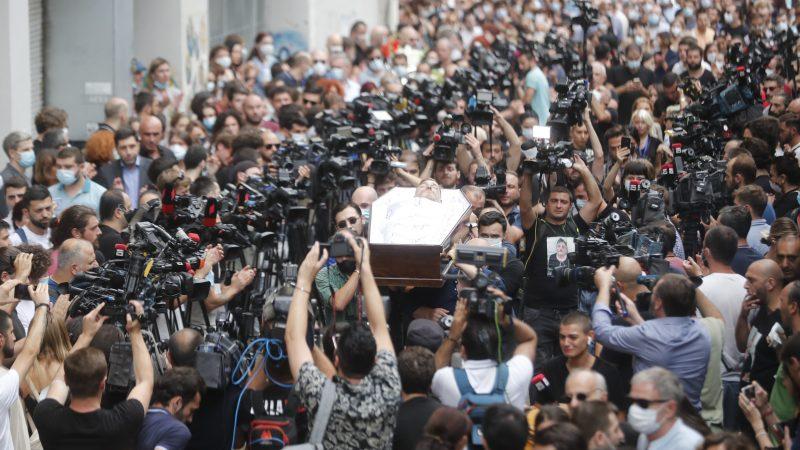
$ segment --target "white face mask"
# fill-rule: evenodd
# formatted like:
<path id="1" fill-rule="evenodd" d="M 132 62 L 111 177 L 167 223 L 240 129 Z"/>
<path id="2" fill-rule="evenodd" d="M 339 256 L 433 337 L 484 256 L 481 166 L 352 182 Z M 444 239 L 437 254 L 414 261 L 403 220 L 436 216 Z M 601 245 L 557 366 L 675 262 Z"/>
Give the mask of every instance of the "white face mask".
<path id="1" fill-rule="evenodd" d="M 266 57 L 271 56 L 274 52 L 274 45 L 272 44 L 264 44 L 260 46 L 259 45 L 259 50 L 264 57 Z"/>
<path id="2" fill-rule="evenodd" d="M 231 59 L 230 56 L 222 56 L 224 57 L 219 57 L 215 59 L 215 62 L 222 67 L 226 69 L 230 67 L 231 63 Z"/>
<path id="3" fill-rule="evenodd" d="M 633 429 L 642 434 L 649 435 L 655 433 L 661 426 L 658 420 L 658 409 L 645 409 L 636 404 L 632 404 L 629 408 L 627 420 Z"/>
<path id="4" fill-rule="evenodd" d="M 326 74 L 328 69 L 327 65 L 323 62 L 316 62 L 314 65 L 314 71 L 317 75 L 322 76 Z"/>
<path id="5" fill-rule="evenodd" d="M 184 159 L 187 152 L 187 148 L 182 145 L 178 144 L 174 144 L 170 146 L 170 149 L 177 160 L 180 161 Z"/>

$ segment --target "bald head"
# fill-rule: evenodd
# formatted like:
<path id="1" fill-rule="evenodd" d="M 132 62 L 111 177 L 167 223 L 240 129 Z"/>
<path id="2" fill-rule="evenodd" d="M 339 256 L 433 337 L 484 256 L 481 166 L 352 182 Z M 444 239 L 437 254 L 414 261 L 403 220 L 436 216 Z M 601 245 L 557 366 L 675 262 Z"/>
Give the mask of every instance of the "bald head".
<path id="1" fill-rule="evenodd" d="M 123 123 L 127 121 L 128 111 L 128 103 L 125 99 L 118 97 L 113 97 L 107 101 L 104 108 L 104 112 L 106 120 L 115 120 Z"/>
<path id="2" fill-rule="evenodd" d="M 388 28 L 382 25 L 375 25 L 372 29 L 370 35 L 370 42 L 371 46 L 379 47 L 384 44 L 385 41 L 388 36 L 389 32 Z"/>
<path id="3" fill-rule="evenodd" d="M 78 273 L 88 270 L 96 260 L 93 246 L 90 242 L 82 239 L 71 238 L 64 241 L 59 248 L 57 263 L 57 270 L 64 276 L 73 276 Z"/>
<path id="4" fill-rule="evenodd" d="M 178 331 L 171 336 L 168 342 L 168 357 L 173 367 L 195 367 L 197 348 L 202 342 L 202 335 L 196 330 L 189 328 L 185 328 Z"/>
<path id="5" fill-rule="evenodd" d="M 619 266 L 614 275 L 617 281 L 624 284 L 631 284 L 636 283 L 636 279 L 642 272 L 641 266 L 639 264 L 633 257 L 621 256 L 619 262 Z"/>
<path id="6" fill-rule="evenodd" d="M 578 406 L 580 400 L 577 399 L 578 395 L 583 394 L 586 400 L 592 400 L 607 401 L 608 395 L 607 383 L 602 374 L 592 370 L 580 369 L 573 369 L 570 373 L 566 380 L 564 391 L 567 396 L 570 397 L 570 407 L 574 408 Z"/>
<path id="7" fill-rule="evenodd" d="M 797 114 L 800 114 L 800 98 L 799 98 L 792 100 L 787 107 L 787 111 L 790 112 Z"/>
<path id="8" fill-rule="evenodd" d="M 377 200 L 378 196 L 374 188 L 367 186 L 361 186 L 354 191 L 351 197 L 351 201 L 359 206 L 363 212 L 366 209 L 370 209 L 373 203 Z"/>
<path id="9" fill-rule="evenodd" d="M 161 121 L 156 117 L 152 115 L 148 115 L 143 117 L 142 117 L 139 129 L 140 141 L 141 146 L 151 154 L 146 155 L 150 157 L 153 153 L 157 151 L 157 147 L 159 143 L 163 138 L 164 132 Z"/>
<path id="10" fill-rule="evenodd" d="M 752 263 L 748 268 L 748 272 L 752 271 L 765 278 L 773 278 L 782 284 L 782 272 L 780 266 L 774 261 L 770 259 L 762 259 Z"/>

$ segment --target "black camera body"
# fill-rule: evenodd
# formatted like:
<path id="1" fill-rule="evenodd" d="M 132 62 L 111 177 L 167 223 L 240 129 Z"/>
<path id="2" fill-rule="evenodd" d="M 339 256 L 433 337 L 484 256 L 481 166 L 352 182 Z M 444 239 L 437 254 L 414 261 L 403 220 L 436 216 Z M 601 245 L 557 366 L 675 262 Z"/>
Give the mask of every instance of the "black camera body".
<path id="1" fill-rule="evenodd" d="M 558 93 L 558 97 L 555 103 L 551 104 L 549 111 L 551 115 L 548 121 L 548 125 L 554 125 L 568 128 L 583 122 L 583 112 L 590 103 L 590 93 L 585 80 L 581 79 L 563 83 L 558 83 L 555 88 Z"/>
<path id="2" fill-rule="evenodd" d="M 554 145 L 538 141 L 531 141 L 523 145 L 525 160 L 522 161 L 523 170 L 533 174 L 542 173 L 551 173 L 559 171 L 565 168 L 571 168 L 573 163 L 574 150 L 571 141 L 561 141 Z"/>
<path id="3" fill-rule="evenodd" d="M 570 267 L 559 267 L 554 269 L 554 276 L 558 285 L 563 286 L 573 284 L 583 289 L 594 290 L 594 274 L 597 268 L 606 267 L 613 265 L 618 266 L 621 255 L 619 251 L 606 240 L 592 237 L 581 236 L 575 239 L 575 252 L 569 253 Z"/>
<path id="4" fill-rule="evenodd" d="M 329 256 L 333 258 L 344 257 L 355 257 L 354 251 L 344 234 L 340 233 L 336 233 L 331 239 L 329 243 Z M 361 240 L 356 240 L 356 244 L 360 247 L 364 246 Z"/>
<path id="5" fill-rule="evenodd" d="M 496 178 L 492 179 L 487 168 L 483 166 L 478 166 L 475 177 L 475 185 L 483 190 L 486 198 L 489 199 L 499 200 L 500 197 L 506 193 L 506 173 L 502 170 L 498 170 L 494 173 Z"/>

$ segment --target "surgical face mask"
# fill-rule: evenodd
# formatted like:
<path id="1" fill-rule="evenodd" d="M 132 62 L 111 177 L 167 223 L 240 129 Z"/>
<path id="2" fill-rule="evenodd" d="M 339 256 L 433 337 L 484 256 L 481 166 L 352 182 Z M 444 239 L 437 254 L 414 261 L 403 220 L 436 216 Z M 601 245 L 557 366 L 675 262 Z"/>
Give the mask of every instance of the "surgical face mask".
<path id="1" fill-rule="evenodd" d="M 523 136 L 525 139 L 532 140 L 534 137 L 534 130 L 531 126 L 531 128 L 523 128 L 522 131 Z"/>
<path id="2" fill-rule="evenodd" d="M 776 29 L 780 32 L 782 32 L 788 30 L 788 24 L 785 22 L 781 22 L 777 24 Z"/>
<path id="3" fill-rule="evenodd" d="M 73 185 L 77 180 L 77 176 L 75 172 L 71 170 L 65 169 L 60 169 L 56 171 L 56 176 L 58 180 L 62 185 L 67 186 Z"/>
<path id="4" fill-rule="evenodd" d="M 306 135 L 301 133 L 292 133 L 291 136 L 292 141 L 296 143 L 305 143 L 307 140 Z"/>
<path id="5" fill-rule="evenodd" d="M 170 146 L 170 149 L 178 161 L 182 161 L 185 157 L 187 152 L 187 148 L 182 145 L 178 144 L 174 144 Z"/>
<path id="6" fill-rule="evenodd" d="M 365 222 L 368 222 L 370 218 L 371 210 L 369 209 L 362 209 L 362 216 Z"/>
<path id="7" fill-rule="evenodd" d="M 154 81 L 154 86 L 156 89 L 163 90 L 167 89 L 168 85 L 168 83 L 161 82 L 157 81 Z"/>
<path id="8" fill-rule="evenodd" d="M 330 77 L 335 80 L 343 80 L 344 78 L 344 72 L 343 68 L 335 67 L 330 69 Z"/>
<path id="9" fill-rule="evenodd" d="M 693 17 L 694 14 L 694 10 L 691 8 L 685 8 L 683 12 L 685 17 Z"/>
<path id="10" fill-rule="evenodd" d="M 605 22 L 601 22 L 597 24 L 597 25 L 598 30 L 604 33 L 608 30 L 608 26 Z"/>
<path id="11" fill-rule="evenodd" d="M 461 50 L 457 48 L 453 48 L 455 49 L 452 49 L 450 57 L 451 57 L 451 60 L 455 62 L 461 60 L 463 55 L 462 54 Z"/>
<path id="12" fill-rule="evenodd" d="M 323 76 L 327 72 L 328 68 L 327 64 L 323 62 L 320 61 L 315 63 L 313 68 L 315 73 L 318 75 Z"/>
<path id="13" fill-rule="evenodd" d="M 224 57 L 219 57 L 215 59 L 215 62 L 222 67 L 226 69 L 230 67 L 231 63 L 231 59 L 230 56 L 222 56 Z"/>
<path id="14" fill-rule="evenodd" d="M 213 127 L 216 121 L 216 116 L 209 116 L 211 117 L 207 117 L 203 118 L 203 124 L 206 128 L 206 129 L 210 131 Z"/>
<path id="15" fill-rule="evenodd" d="M 502 240 L 499 238 L 486 238 L 483 240 L 487 241 L 487 244 L 489 247 L 502 248 Z"/>
<path id="16" fill-rule="evenodd" d="M 652 11 L 653 5 L 649 3 L 645 3 L 643 6 L 644 12 L 649 14 Z"/>
<path id="17" fill-rule="evenodd" d="M 773 191 L 777 193 L 783 192 L 782 191 L 782 187 L 778 184 L 775 183 L 771 181 L 769 183 L 772 190 Z"/>
<path id="18" fill-rule="evenodd" d="M 638 60 L 631 60 L 626 62 L 627 67 L 631 70 L 634 71 L 640 70 L 639 69 L 641 65 L 641 60 L 636 59 Z"/>
<path id="19" fill-rule="evenodd" d="M 263 44 L 259 46 L 259 50 L 262 55 L 266 57 L 271 56 L 274 52 L 274 45 L 272 44 Z"/>
<path id="20" fill-rule="evenodd" d="M 335 46 L 330 46 L 328 50 L 331 55 L 336 55 L 344 53 L 343 47 L 338 45 L 333 45 Z"/>
<path id="21" fill-rule="evenodd" d="M 716 62 L 717 54 L 715 53 L 709 53 L 706 55 L 706 59 L 709 63 L 713 63 L 712 64 Z"/>
<path id="22" fill-rule="evenodd" d="M 672 34 L 678 36 L 676 35 L 681 35 L 683 31 L 679 26 L 673 26 L 671 29 Z"/>
<path id="23" fill-rule="evenodd" d="M 733 21 L 733 14 L 726 12 L 723 16 L 725 22 L 729 24 L 731 24 Z"/>
<path id="24" fill-rule="evenodd" d="M 632 404 L 629 409 L 628 414 L 628 423 L 638 432 L 642 434 L 649 435 L 655 433 L 661 426 L 658 420 L 658 409 L 645 409 L 636 404 Z"/>
<path id="25" fill-rule="evenodd" d="M 393 71 L 398 77 L 402 78 L 406 76 L 407 74 L 407 68 L 404 66 L 394 66 Z"/>
<path id="26" fill-rule="evenodd" d="M 32 167 L 35 163 L 36 159 L 34 150 L 27 150 L 29 151 L 20 152 L 19 154 L 20 158 L 19 163 L 21 167 L 25 168 Z"/>
<path id="27" fill-rule="evenodd" d="M 660 21 L 660 17 L 659 15 L 655 13 L 651 13 L 648 18 L 648 25 L 653 28 L 658 26 Z"/>
<path id="28" fill-rule="evenodd" d="M 641 19 L 641 15 L 638 10 L 633 10 L 629 11 L 628 18 L 629 18 L 631 22 L 637 22 Z"/>
<path id="29" fill-rule="evenodd" d="M 368 64 L 368 68 L 373 72 L 381 72 L 383 69 L 383 63 L 382 59 L 378 58 L 375 58 L 370 60 Z"/>
<path id="30" fill-rule="evenodd" d="M 212 81 L 208 81 L 210 82 L 207 82 L 207 90 L 211 92 L 213 92 L 214 91 L 216 87 L 216 83 Z"/>
<path id="31" fill-rule="evenodd" d="M 580 198 L 576 198 L 575 201 L 575 206 L 579 211 L 586 205 L 587 201 L 587 200 Z"/>
<path id="32" fill-rule="evenodd" d="M 712 7 L 714 2 L 712 1 L 714 0 L 701 0 L 701 2 L 700 2 L 703 9 L 708 9 Z"/>
<path id="33" fill-rule="evenodd" d="M 643 46 L 645 43 L 645 38 L 639 35 L 635 35 L 637 36 L 634 36 L 634 42 L 639 46 Z"/>

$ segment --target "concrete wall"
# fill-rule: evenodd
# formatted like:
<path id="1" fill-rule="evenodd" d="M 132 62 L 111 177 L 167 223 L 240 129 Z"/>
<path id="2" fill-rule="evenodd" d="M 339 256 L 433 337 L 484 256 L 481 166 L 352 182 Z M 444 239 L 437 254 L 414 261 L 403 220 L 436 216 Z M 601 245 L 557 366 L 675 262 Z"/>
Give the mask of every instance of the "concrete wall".
<path id="1" fill-rule="evenodd" d="M 0 134 L 4 137 L 9 131 L 14 130 L 32 131 L 32 119 L 30 103 L 30 75 L 28 1 L 12 0 L 0 0 L 0 67 Z"/>
<path id="2" fill-rule="evenodd" d="M 131 2 L 123 0 L 52 0 L 47 3 L 44 64 L 45 68 L 45 104 L 63 107 L 69 114 L 70 140 L 85 140 L 96 128 L 96 122 L 103 120 L 103 104 L 112 96 L 131 97 L 129 66 L 132 55 L 133 7 Z"/>

